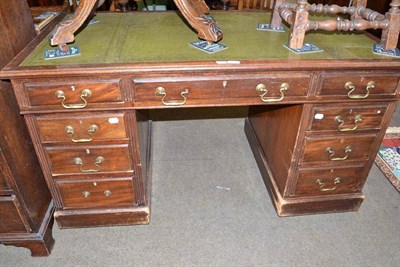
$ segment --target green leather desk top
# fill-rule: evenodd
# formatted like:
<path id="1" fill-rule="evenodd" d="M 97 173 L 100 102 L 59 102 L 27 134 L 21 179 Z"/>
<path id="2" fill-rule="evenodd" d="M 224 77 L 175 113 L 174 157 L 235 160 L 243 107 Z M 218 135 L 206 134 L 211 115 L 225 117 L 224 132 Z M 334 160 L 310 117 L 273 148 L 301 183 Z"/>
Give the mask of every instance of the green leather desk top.
<path id="1" fill-rule="evenodd" d="M 139 12 L 137 13 L 100 13 L 95 16 L 99 22 L 82 28 L 76 35 L 75 45 L 80 45 L 81 55 L 68 58 L 45 60 L 43 56 L 45 49 L 51 48 L 48 43 L 48 38 L 45 38 L 37 48 L 22 62 L 21 66 L 34 66 L 76 64 L 132 63 L 143 62 L 199 61 L 238 60 L 263 60 L 274 59 L 278 60 L 295 59 L 380 59 L 391 60 L 391 58 L 372 54 L 372 46 L 374 41 L 359 33 L 321 32 L 310 32 L 306 34 L 305 42 L 310 42 L 322 48 L 324 52 L 298 55 L 287 50 L 283 45 L 287 43 L 289 30 L 284 33 L 261 31 L 256 30 L 256 24 L 261 23 L 269 23 L 269 13 L 237 12 L 214 12 L 210 15 L 216 18 L 225 35 L 220 43 L 227 45 L 228 49 L 213 54 L 209 54 L 189 46 L 189 42 L 198 41 L 197 35 L 176 12 L 161 12 L 153 13 Z"/>

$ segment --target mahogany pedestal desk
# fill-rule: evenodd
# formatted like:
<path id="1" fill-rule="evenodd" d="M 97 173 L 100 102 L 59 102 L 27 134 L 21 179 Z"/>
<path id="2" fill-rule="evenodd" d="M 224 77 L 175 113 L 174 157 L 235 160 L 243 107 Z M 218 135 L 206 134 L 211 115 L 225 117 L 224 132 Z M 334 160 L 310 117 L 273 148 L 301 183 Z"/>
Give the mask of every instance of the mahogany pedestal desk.
<path id="1" fill-rule="evenodd" d="M 183 113 L 187 107 L 249 106 L 249 113 L 245 123 L 245 131 L 269 193 L 279 216 L 352 211 L 358 210 L 364 198 L 362 189 L 399 98 L 400 60 L 373 54 L 371 48 L 374 41 L 362 34 L 309 33 L 305 39 L 324 49 L 321 53 L 297 55 L 282 47 L 288 41 L 288 33 L 256 31 L 256 24 L 269 21 L 269 13 L 213 13 L 225 33 L 222 42 L 230 48 L 214 54 L 208 54 L 187 45 L 198 38 L 175 12 L 158 13 L 112 14 L 97 14 L 98 23 L 86 27 L 77 34 L 75 45 L 80 45 L 81 55 L 62 59 L 44 60 L 43 53 L 49 47 L 47 38 L 43 33 L 2 71 L 1 77 L 11 79 L 21 111 L 25 119 L 56 207 L 55 218 L 61 228 L 138 224 L 149 223 L 150 208 L 151 162 L 151 123 L 148 117 L 148 109 L 180 108 Z"/>

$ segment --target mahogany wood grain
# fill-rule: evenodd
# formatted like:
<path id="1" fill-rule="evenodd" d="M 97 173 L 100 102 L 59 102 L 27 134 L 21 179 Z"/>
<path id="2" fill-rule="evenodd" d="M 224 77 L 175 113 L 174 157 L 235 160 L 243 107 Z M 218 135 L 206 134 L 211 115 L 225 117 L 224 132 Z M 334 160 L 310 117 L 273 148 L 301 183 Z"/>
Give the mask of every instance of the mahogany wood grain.
<path id="1" fill-rule="evenodd" d="M 59 227 L 62 229 L 73 228 L 91 227 L 98 226 L 113 226 L 134 225 L 138 224 L 141 225 L 145 224 L 149 224 L 150 220 L 150 215 L 148 207 L 144 207 L 138 206 L 139 207 L 125 208 L 94 209 L 90 210 L 86 209 L 76 210 L 60 210 L 55 212 L 55 217 Z"/>
<path id="2" fill-rule="evenodd" d="M 284 102 L 298 100 L 302 97 L 306 97 L 310 86 L 310 75 L 299 73 L 282 74 L 274 73 L 261 73 L 257 74 L 251 73 L 239 75 L 223 75 L 207 77 L 208 76 L 195 76 L 184 78 L 177 76 L 150 78 L 138 78 L 134 79 L 136 98 L 137 102 L 147 101 L 146 105 L 165 106 L 161 101 L 162 96 L 156 94 L 156 88 L 163 87 L 167 93 L 166 102 L 172 101 L 181 102 L 183 99 L 181 93 L 187 90 L 186 101 L 192 105 L 201 104 L 204 100 L 211 101 L 227 102 L 232 103 L 232 99 L 246 99 L 255 104 L 263 104 L 260 96 L 264 93 L 256 90 L 258 85 L 263 84 L 267 90 L 266 99 L 279 99 L 281 96 L 280 87 L 283 83 L 287 83 L 289 87 L 284 93 L 284 99 L 278 102 Z"/>
<path id="3" fill-rule="evenodd" d="M 364 196 L 360 194 L 350 194 L 346 195 L 344 194 L 339 198 L 331 198 L 327 197 L 319 199 L 314 199 L 315 202 L 309 203 L 306 198 L 299 198 L 293 201 L 288 201 L 283 205 L 279 211 L 280 216 L 290 216 L 303 215 L 322 214 L 329 213 L 348 212 L 355 211 L 359 210 L 362 203 L 364 199 Z"/>
<path id="4" fill-rule="evenodd" d="M 355 193 L 356 194 L 342 194 L 339 196 L 322 196 L 295 198 L 290 198 L 287 194 L 285 197 L 281 194 L 271 169 L 271 167 L 267 160 L 258 138 L 249 120 L 245 120 L 245 132 L 259 168 L 270 197 L 279 216 L 293 216 L 313 214 L 328 213 L 354 211 L 359 209 L 364 198 L 364 195 Z"/>
<path id="5" fill-rule="evenodd" d="M 76 209 L 99 208 L 108 208 L 133 206 L 135 203 L 135 197 L 133 187 L 133 177 L 128 178 L 98 179 L 73 181 L 69 180 L 60 180 L 56 181 L 56 185 L 60 193 L 64 205 L 64 209 Z"/>
<path id="6" fill-rule="evenodd" d="M 370 95 L 367 99 L 383 97 L 381 96 L 386 95 L 394 95 L 398 89 L 399 85 L 400 77 L 400 73 L 378 73 L 373 72 L 359 73 L 355 72 L 351 75 L 347 75 L 342 73 L 327 73 L 321 75 L 320 84 L 321 84 L 317 93 L 318 96 L 334 96 L 338 98 L 345 98 L 349 99 L 348 96 L 349 90 L 346 90 L 345 85 L 348 82 L 352 82 L 356 88 L 353 95 L 365 95 L 368 84 L 371 81 L 375 82 L 375 87 L 370 90 Z"/>
<path id="7" fill-rule="evenodd" d="M 120 80 L 86 80 L 83 82 L 80 80 L 60 80 L 44 82 L 27 82 L 24 84 L 27 96 L 31 106 L 56 105 L 63 109 L 61 104 L 62 100 L 61 98 L 57 97 L 56 92 L 61 90 L 65 95 L 65 100 L 64 102 L 66 106 L 83 104 L 84 102 L 81 97 L 84 90 L 88 88 L 91 92 L 90 97 L 85 97 L 88 106 L 95 103 L 103 103 L 122 102 L 122 99 L 120 89 Z"/>
<path id="8" fill-rule="evenodd" d="M 293 196 L 297 197 L 306 196 L 323 196 L 335 194 L 356 193 L 360 193 L 365 180 L 365 176 L 364 165 L 360 166 L 352 166 L 347 168 L 309 169 L 300 170 L 295 190 Z M 335 183 L 335 178 L 339 182 Z"/>
<path id="9" fill-rule="evenodd" d="M 43 221 L 45 224 L 39 230 L 35 235 L 29 235 L 27 238 L 26 234 L 24 239 L 19 238 L 19 239 L 6 238 L 1 242 L 5 245 L 10 245 L 20 247 L 24 247 L 30 250 L 32 256 L 38 257 L 42 257 L 49 256 L 53 247 L 54 241 L 52 234 L 52 229 L 54 221 L 53 216 L 53 205 L 50 205 L 48 211 Z"/>
<path id="10" fill-rule="evenodd" d="M 399 96 L 399 74 L 400 64 L 398 60 L 368 56 L 361 58 L 349 58 L 331 54 L 316 59 L 312 55 L 302 56 L 285 56 L 275 59 L 252 59 L 219 64 L 213 59 L 218 59 L 218 55 L 210 55 L 208 60 L 185 60 L 178 58 L 173 61 L 142 61 L 96 64 L 96 62 L 40 66 L 32 65 L 19 66 L 22 62 L 40 43 L 36 40 L 0 74 L 12 78 L 18 102 L 26 119 L 41 165 L 56 205 L 55 217 L 62 228 L 149 223 L 151 192 L 151 124 L 147 111 L 163 112 L 162 95 L 157 95 L 156 88 L 163 87 L 166 91 L 166 101 L 181 101 L 182 90 L 188 89 L 187 103 L 179 107 L 195 107 L 250 106 L 245 130 L 264 179 L 278 212 L 282 216 L 357 210 L 364 197 L 361 191 L 344 191 L 337 194 L 316 194 L 312 190 L 309 195 L 294 196 L 300 172 L 305 171 L 314 174 L 323 168 L 325 177 L 333 169 L 347 168 L 351 177 L 351 168 L 363 166 L 363 174 L 359 180 L 349 182 L 350 188 L 360 181 L 361 188 L 394 110 L 394 106 Z M 117 179 L 134 176 L 133 191 L 136 207 L 128 205 L 101 207 L 102 199 L 98 198 L 95 203 L 100 206 L 89 208 L 74 207 L 66 209 L 57 184 L 68 183 L 72 189 L 67 192 L 82 192 L 85 186 L 98 179 Z M 81 123 L 84 131 L 89 123 L 108 123 L 99 114 L 123 113 L 126 139 L 103 138 L 88 144 L 73 143 L 58 136 L 49 137 L 50 141 L 43 142 L 42 132 L 46 132 L 45 136 L 55 129 L 47 125 L 57 120 L 74 124 L 73 128 L 78 130 Z M 89 102 L 87 107 L 76 110 L 68 110 L 48 100 L 55 96 L 54 88 L 70 88 L 71 84 L 96 84 L 96 80 L 106 83 L 116 81 L 115 94 L 108 94 L 109 100 L 102 102 Z M 327 124 L 332 130 L 312 122 L 316 111 L 324 111 L 329 120 L 341 114 L 347 122 L 357 112 L 363 113 L 366 118 L 359 132 L 337 134 L 337 123 Z M 115 161 L 106 172 L 81 173 L 79 166 L 72 161 L 76 155 L 90 158 L 90 168 L 95 169 L 96 151 L 108 153 L 103 166 L 107 166 L 109 156 Z M 320 157 L 330 157 L 326 150 L 318 150 L 329 142 L 339 158 L 341 148 L 348 140 L 354 141 L 356 158 L 345 162 L 332 163 Z M 361 94 L 370 77 L 376 80 L 376 85 L 367 99 L 350 99 L 344 85 L 350 78 L 356 87 L 356 93 Z M 263 83 L 274 98 L 280 96 L 278 88 L 283 83 L 288 83 L 289 87 L 281 102 L 263 102 L 256 88 Z M 30 91 L 38 91 L 37 105 L 31 105 Z M 77 96 L 68 95 L 69 103 L 80 104 L 79 91 Z M 304 179 L 305 187 L 311 189 L 311 180 Z M 305 154 L 310 160 L 306 163 L 300 162 Z M 41 95 L 43 88 L 52 93 Z M 27 90 L 27 85 L 37 86 L 32 90 Z M 66 153 L 70 166 L 65 167 Z M 106 152 L 116 147 L 125 149 Z M 310 141 L 318 145 L 310 149 Z M 120 157 L 126 157 L 126 161 L 119 162 Z M 201 52 L 189 50 L 188 54 Z M 112 136 L 109 131 L 103 136 Z M 128 161 L 129 169 L 123 166 Z M 65 135 L 62 129 L 57 132 Z M 54 162 L 57 169 L 54 173 Z"/>
<path id="11" fill-rule="evenodd" d="M 8 195 L 9 193 L 10 187 L 7 183 L 5 178 L 2 172 L 0 172 L 0 195 Z"/>
<path id="12" fill-rule="evenodd" d="M 26 234 L 30 232 L 31 230 L 24 216 L 23 211 L 19 203 L 17 198 L 13 195 L 11 196 L 6 196 L 0 197 L 0 214 L 3 216 L 7 216 L 7 222 L 4 217 L 0 224 L 0 235 L 8 234 L 13 233 L 19 233 Z"/>
<path id="13" fill-rule="evenodd" d="M 31 250 L 32 256 L 48 256 L 54 243 L 51 233 L 52 224 L 53 202 L 42 173 L 27 129 L 23 118 L 19 114 L 19 110 L 10 81 L 0 81 L 0 120 L 1 124 L 0 131 L 0 207 L 0 243 L 10 245 L 25 247 Z M 0 34 L 1 38 L 0 47 L 0 68 L 4 67 L 16 55 L 36 36 L 31 15 L 26 1 L 2 0 L 0 4 Z"/>
<path id="14" fill-rule="evenodd" d="M 4 0 L 0 2 L 0 16 L 2 19 L 0 23 L 2 33 L 2 40 L 0 44 L 1 51 L 0 55 L 1 69 L 9 62 L 36 36 L 36 33 L 33 26 L 33 21 L 30 13 L 29 8 L 25 2 L 21 1 Z"/>
<path id="15" fill-rule="evenodd" d="M 47 115 L 37 116 L 35 119 L 37 128 L 40 136 L 41 142 L 46 143 L 56 143 L 63 142 L 68 144 L 79 143 L 89 144 L 99 142 L 117 140 L 128 141 L 128 136 L 126 130 L 125 120 L 126 120 L 124 112 L 108 112 L 106 113 L 75 113 L 72 115 Z M 95 130 L 90 131 L 92 126 L 96 126 Z"/>
<path id="16" fill-rule="evenodd" d="M 137 130 L 137 138 L 134 139 L 135 145 L 138 149 L 136 150 L 136 154 L 135 158 L 140 159 L 139 168 L 137 168 L 138 177 L 136 191 L 137 189 L 138 200 L 139 204 L 144 204 L 150 208 L 151 206 L 151 173 L 152 167 L 151 169 L 152 136 L 152 132 L 151 127 L 152 123 L 149 117 L 149 110 L 139 110 L 141 111 L 134 112 Z"/>
<path id="17" fill-rule="evenodd" d="M 91 146 L 79 147 L 55 147 L 48 147 L 47 151 L 49 158 L 53 175 L 64 175 L 68 174 L 81 175 L 85 175 L 102 174 L 116 172 L 133 172 L 133 168 L 130 157 L 130 150 L 128 145 L 118 145 L 120 146 L 102 147 Z M 103 157 L 104 162 L 96 164 L 98 157 Z M 80 158 L 82 162 L 82 166 L 75 161 L 76 158 Z M 87 170 L 95 170 L 86 173 Z"/>
<path id="18" fill-rule="evenodd" d="M 301 105 L 293 105 L 295 106 L 272 107 L 267 106 L 259 107 L 249 107 L 249 121 L 261 147 L 267 161 L 270 167 L 281 194 L 283 194 L 286 186 L 293 155 L 298 132 L 300 125 L 303 108 Z M 286 119 L 290 117 L 290 122 Z"/>
<path id="19" fill-rule="evenodd" d="M 369 156 L 372 152 L 372 147 L 376 140 L 376 136 L 374 135 L 341 136 L 335 135 L 336 136 L 318 137 L 306 137 L 305 147 L 303 156 L 300 162 L 304 164 L 307 163 L 314 163 L 318 165 L 323 164 L 343 164 L 355 161 L 365 161 L 369 159 Z M 331 160 L 330 154 L 326 149 L 331 148 L 334 153 L 333 158 L 343 158 L 348 155 L 347 159 L 343 160 Z M 351 152 L 345 152 L 346 147 L 351 147 Z"/>
<path id="20" fill-rule="evenodd" d="M 357 133 L 370 130 L 379 130 L 382 126 L 383 118 L 389 105 L 385 104 L 380 105 L 360 106 L 341 106 L 335 107 L 317 106 L 312 109 L 312 120 L 308 129 L 308 131 L 314 132 L 318 131 L 336 133 L 349 133 L 347 134 Z M 356 126 L 355 130 L 341 131 L 338 129 L 352 129 Z M 358 115 L 361 121 L 360 122 L 356 122 Z M 343 122 L 338 121 L 338 115 Z"/>

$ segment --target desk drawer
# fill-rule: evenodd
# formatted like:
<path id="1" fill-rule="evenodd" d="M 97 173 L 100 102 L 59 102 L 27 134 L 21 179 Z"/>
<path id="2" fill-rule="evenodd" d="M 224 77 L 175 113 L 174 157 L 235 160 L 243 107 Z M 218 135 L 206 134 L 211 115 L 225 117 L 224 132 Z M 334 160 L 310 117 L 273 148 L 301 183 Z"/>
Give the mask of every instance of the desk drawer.
<path id="1" fill-rule="evenodd" d="M 385 105 L 359 106 L 352 106 L 334 107 L 334 108 L 323 106 L 314 107 L 312 112 L 313 116 L 308 131 L 318 131 L 350 133 L 368 130 L 380 130 L 388 105 L 384 104 Z"/>
<path id="2" fill-rule="evenodd" d="M 100 141 L 123 140 L 127 140 L 128 138 L 125 126 L 125 113 L 121 112 L 119 113 L 77 113 L 65 115 L 43 115 L 35 117 L 35 121 L 39 134 L 42 143 L 68 142 L 69 143 L 90 143 Z"/>
<path id="3" fill-rule="evenodd" d="M 133 177 L 128 178 L 100 179 L 87 181 L 78 180 L 80 181 L 72 180 L 61 180 L 56 182 L 56 186 L 59 192 L 65 209 L 103 208 L 110 207 L 133 206 L 135 203 L 135 198 L 133 184 Z"/>
<path id="4" fill-rule="evenodd" d="M 346 75 L 339 73 L 321 74 L 320 87 L 317 93 L 318 96 L 331 96 L 340 99 L 353 99 L 358 100 L 374 98 L 395 97 L 399 84 L 400 75 L 396 73 L 377 74 L 372 72 L 370 73 L 357 73 Z"/>
<path id="5" fill-rule="evenodd" d="M 53 175 L 84 174 L 100 174 L 114 172 L 133 172 L 129 148 L 128 144 L 115 146 L 74 148 L 57 148 L 47 147 L 46 149 L 50 162 L 52 173 Z"/>
<path id="6" fill-rule="evenodd" d="M 32 82 L 24 82 L 24 88 L 31 106 L 46 106 L 48 105 L 55 106 L 62 109 L 84 109 L 94 104 L 103 103 L 110 103 L 123 102 L 120 89 L 120 82 L 119 78 L 114 80 L 72 80 L 54 81 Z"/>
<path id="7" fill-rule="evenodd" d="M 14 195 L 8 196 L 0 197 L 0 237 L 2 233 L 3 234 L 18 233 L 30 233 L 30 228 L 28 224 L 24 224 L 24 217 L 22 213 L 23 212 L 17 199 Z"/>
<path id="8" fill-rule="evenodd" d="M 173 105 L 219 103 L 224 103 L 225 100 L 240 99 L 244 102 L 258 104 L 268 102 L 273 103 L 299 100 L 299 97 L 303 97 L 303 101 L 307 96 L 308 89 L 310 85 L 310 75 L 294 73 L 281 75 L 274 74 L 214 76 L 208 77 L 207 76 L 183 78 L 179 77 L 147 78 L 139 78 L 134 80 L 136 101 L 141 102 L 150 102 L 154 105 Z M 263 101 L 260 96 L 264 94 Z"/>
<path id="9" fill-rule="evenodd" d="M 340 164 L 353 161 L 367 161 L 372 151 L 373 146 L 375 145 L 376 137 L 375 135 L 365 135 L 361 136 L 330 137 L 314 138 L 307 137 L 305 141 L 306 142 L 303 157 L 300 163 L 311 163 L 316 162 L 323 163 Z"/>
<path id="10" fill-rule="evenodd" d="M 350 193 L 360 193 L 364 183 L 366 174 L 365 175 L 364 166 L 351 166 L 353 167 L 344 168 L 316 169 L 300 170 L 294 194 L 294 196 L 315 196 Z"/>

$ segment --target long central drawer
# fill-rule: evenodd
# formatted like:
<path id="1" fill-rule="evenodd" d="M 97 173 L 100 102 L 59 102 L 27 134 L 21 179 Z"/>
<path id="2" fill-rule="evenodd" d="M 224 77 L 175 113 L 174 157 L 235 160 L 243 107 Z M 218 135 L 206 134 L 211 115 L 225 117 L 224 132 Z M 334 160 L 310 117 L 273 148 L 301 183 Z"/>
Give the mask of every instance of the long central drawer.
<path id="1" fill-rule="evenodd" d="M 150 78 L 134 78 L 135 101 L 140 105 L 144 101 L 146 105 L 163 106 L 192 105 L 233 103 L 236 99 L 251 104 L 273 103 L 305 100 L 310 86 L 311 74 L 293 73 L 280 74 L 268 73 L 269 74 L 228 75 L 179 77 L 179 76 L 158 77 Z"/>

